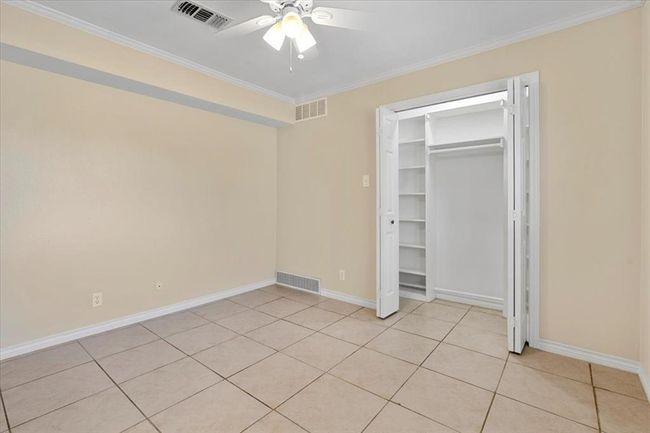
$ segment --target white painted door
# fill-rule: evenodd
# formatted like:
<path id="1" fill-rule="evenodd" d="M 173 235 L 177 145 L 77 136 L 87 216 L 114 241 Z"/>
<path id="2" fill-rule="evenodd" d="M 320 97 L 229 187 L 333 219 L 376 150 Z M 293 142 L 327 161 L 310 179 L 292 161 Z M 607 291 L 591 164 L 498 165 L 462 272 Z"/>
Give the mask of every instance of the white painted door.
<path id="1" fill-rule="evenodd" d="M 377 112 L 378 126 L 378 149 L 379 221 L 379 248 L 380 259 L 379 280 L 377 298 L 377 317 L 384 318 L 399 310 L 399 202 L 398 139 L 399 135 L 398 118 L 395 112 L 381 107 Z"/>
<path id="2" fill-rule="evenodd" d="M 528 88 L 519 76 L 508 81 L 508 109 L 507 154 L 508 220 L 508 285 L 507 296 L 508 350 L 517 353 L 521 353 L 528 338 L 528 318 L 527 314 L 528 280 L 526 273 L 527 268 L 528 244 L 527 240 L 528 202 L 528 156 L 530 140 L 529 125 L 529 105 Z"/>

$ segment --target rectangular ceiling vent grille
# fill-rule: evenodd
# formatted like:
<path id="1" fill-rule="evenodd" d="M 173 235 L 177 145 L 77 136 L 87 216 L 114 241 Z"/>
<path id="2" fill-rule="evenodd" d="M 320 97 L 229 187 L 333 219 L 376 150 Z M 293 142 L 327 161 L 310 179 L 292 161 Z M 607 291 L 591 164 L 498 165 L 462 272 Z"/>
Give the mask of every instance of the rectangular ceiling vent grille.
<path id="1" fill-rule="evenodd" d="M 204 7 L 197 2 L 184 0 L 177 0 L 172 9 L 173 10 L 182 15 L 189 17 L 206 24 L 211 27 L 217 30 L 220 30 L 227 26 L 231 21 L 231 19 L 223 15 L 219 14 Z"/>
<path id="2" fill-rule="evenodd" d="M 323 117 L 327 115 L 327 98 L 323 98 L 318 100 L 307 102 L 296 106 L 295 119 L 297 121 L 302 121 L 320 117 Z"/>
<path id="3" fill-rule="evenodd" d="M 320 280 L 277 271 L 276 280 L 278 284 L 299 288 L 310 291 L 316 293 L 320 293 Z"/>

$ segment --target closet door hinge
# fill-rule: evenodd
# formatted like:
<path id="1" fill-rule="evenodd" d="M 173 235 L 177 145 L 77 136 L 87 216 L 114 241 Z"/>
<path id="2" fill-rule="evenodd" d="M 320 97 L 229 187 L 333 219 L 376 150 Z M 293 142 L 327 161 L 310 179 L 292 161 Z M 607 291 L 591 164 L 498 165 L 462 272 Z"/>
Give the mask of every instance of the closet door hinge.
<path id="1" fill-rule="evenodd" d="M 515 105 L 508 102 L 502 100 L 501 103 L 501 107 L 505 110 L 510 114 L 514 114 L 514 111 Z"/>
<path id="2" fill-rule="evenodd" d="M 512 210 L 511 213 L 511 220 L 515 222 L 520 222 L 521 218 L 521 211 L 517 210 Z"/>
<path id="3" fill-rule="evenodd" d="M 517 317 L 508 317 L 507 321 L 509 329 L 510 328 L 518 328 L 520 324 L 519 318 Z"/>

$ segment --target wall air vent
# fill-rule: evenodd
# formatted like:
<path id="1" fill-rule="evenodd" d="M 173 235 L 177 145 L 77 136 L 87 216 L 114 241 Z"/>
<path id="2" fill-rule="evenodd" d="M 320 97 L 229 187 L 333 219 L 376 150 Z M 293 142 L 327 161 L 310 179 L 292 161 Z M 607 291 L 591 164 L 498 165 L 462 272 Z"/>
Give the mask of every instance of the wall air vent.
<path id="1" fill-rule="evenodd" d="M 320 280 L 312 278 L 300 276 L 283 272 L 276 272 L 276 278 L 277 284 L 298 288 L 316 293 L 320 293 Z"/>
<path id="2" fill-rule="evenodd" d="M 295 117 L 295 121 L 302 121 L 315 118 L 327 116 L 327 98 L 323 98 L 318 100 L 307 102 L 296 106 Z"/>
<path id="3" fill-rule="evenodd" d="M 194 1 L 178 0 L 172 8 L 172 10 L 182 15 L 189 17 L 206 24 L 216 30 L 220 30 L 226 27 L 231 21 L 231 19 L 206 8 L 199 3 Z"/>

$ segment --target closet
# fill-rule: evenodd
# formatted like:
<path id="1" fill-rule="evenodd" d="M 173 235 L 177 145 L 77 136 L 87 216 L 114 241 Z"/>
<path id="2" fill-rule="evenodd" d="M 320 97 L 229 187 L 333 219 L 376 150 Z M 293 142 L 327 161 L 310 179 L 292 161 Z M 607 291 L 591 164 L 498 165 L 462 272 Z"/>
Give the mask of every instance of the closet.
<path id="1" fill-rule="evenodd" d="M 507 131 L 507 118 L 503 106 L 507 97 L 506 92 L 497 92 L 486 96 L 429 106 L 426 114 L 421 114 L 421 110 L 400 115 L 398 122 L 399 198 L 399 280 L 400 296 L 429 301 L 436 295 L 459 301 L 473 300 L 488 306 L 502 308 L 505 292 L 507 217 L 507 204 L 504 142 Z"/>
<path id="2" fill-rule="evenodd" d="M 428 301 L 439 298 L 499 309 L 509 318 L 509 348 L 519 352 L 526 340 L 525 318 L 529 285 L 530 249 L 529 190 L 530 122 L 529 109 L 530 93 L 536 75 L 529 79 L 515 78 L 503 81 L 495 90 L 400 110 L 383 107 L 378 108 L 378 277 L 377 316 L 386 317 L 399 309 L 399 297 Z"/>

